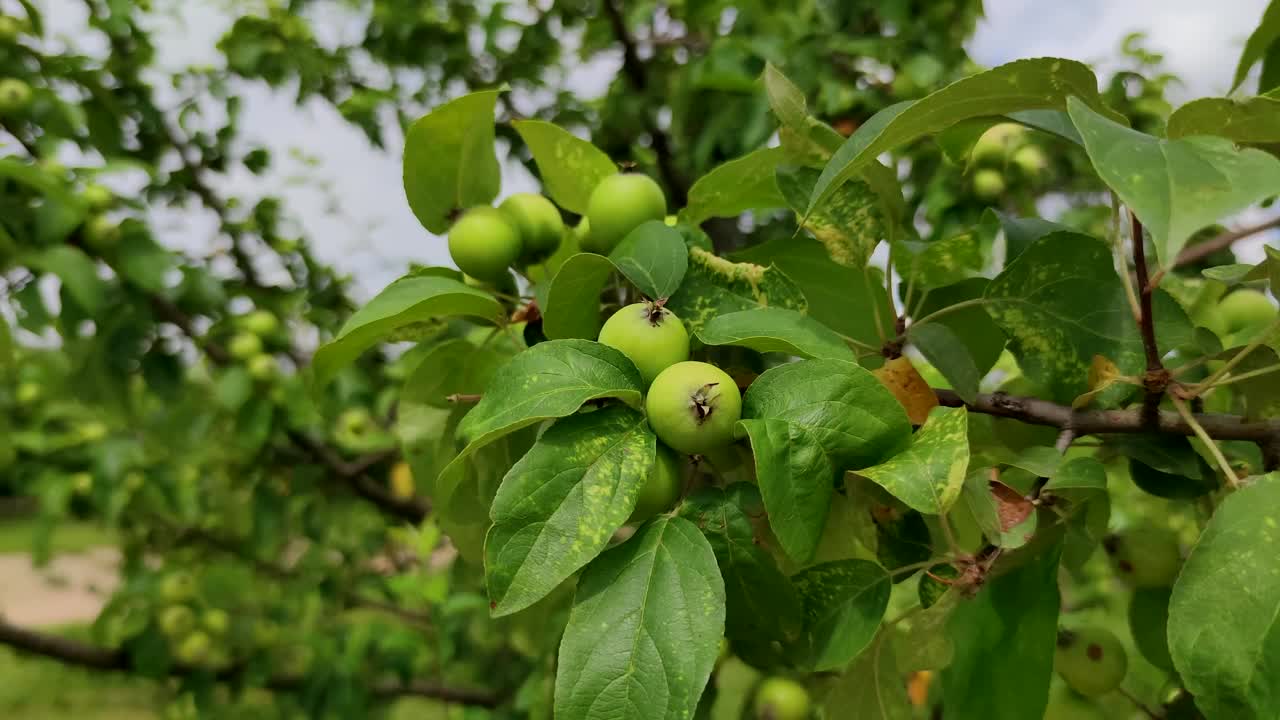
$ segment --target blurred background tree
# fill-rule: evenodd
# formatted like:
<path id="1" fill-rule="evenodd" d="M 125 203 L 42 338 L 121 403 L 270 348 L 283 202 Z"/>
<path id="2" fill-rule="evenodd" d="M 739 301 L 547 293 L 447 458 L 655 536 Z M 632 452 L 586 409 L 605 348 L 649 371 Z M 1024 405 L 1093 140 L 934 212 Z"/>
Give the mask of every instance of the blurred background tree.
<path id="1" fill-rule="evenodd" d="M 0 481 L 11 546 L 44 563 L 61 551 L 102 544 L 118 548 L 118 581 L 92 625 L 54 632 L 0 620 L 0 642 L 95 670 L 122 670 L 156 680 L 119 686 L 166 717 L 409 717 L 548 717 L 554 654 L 568 606 L 562 595 L 503 621 L 490 621 L 479 566 L 459 557 L 430 517 L 430 480 L 449 455 L 428 436 L 458 419 L 449 407 L 403 412 L 400 390 L 422 353 L 369 353 L 314 398 L 304 383 L 311 350 L 355 310 L 350 277 L 322 262 L 281 195 L 243 191 L 280 161 L 246 136 L 240 122 L 246 89 L 262 83 L 305 103 L 328 103 L 378 147 L 396 147 L 407 125 L 427 108 L 472 89 L 509 86 L 499 105 L 499 137 L 515 140 L 509 119 L 543 118 L 587 135 L 614 159 L 658 178 L 674 206 L 680 206 L 693 178 L 777 139 L 759 76 L 769 62 L 800 83 L 812 112 L 845 136 L 892 103 L 917 98 L 978 69 L 962 49 L 982 11 L 979 0 L 775 3 L 698 0 L 676 3 L 569 0 L 534 3 L 386 0 L 300 0 L 231 5 L 238 18 L 217 43 L 222 62 L 174 70 L 157 67 L 153 31 L 162 3 L 108 0 L 54 3 L 84 14 L 83 49 L 52 42 L 36 2 L 4 0 L 0 29 Z M 973 226 L 994 198 L 1014 215 L 1046 207 L 1066 223 L 1103 235 L 1110 204 L 1078 152 L 1044 134 L 975 126 L 965 144 L 983 136 L 972 163 L 951 163 L 938 142 L 919 143 L 897 158 L 919 242 L 936 242 Z M 1136 36 L 1123 47 L 1126 67 L 1107 83 L 1108 101 L 1144 130 L 1158 128 L 1170 109 L 1162 94 L 1172 79 Z M 48 666 L 4 659 L 32 682 L 1 683 L 0 710 L 36 718 L 51 694 L 68 704 L 78 697 Z M 775 219 L 708 222 L 703 228 L 723 250 L 792 235 L 793 222 Z M 572 73 L 618 55 L 622 66 L 601 97 L 583 101 L 568 89 Z M 163 221 L 167 209 L 213 217 L 211 232 L 198 238 Z M 489 334 L 489 328 L 453 321 L 404 339 Z M 21 606 L 25 590 L 5 588 L 0 616 Z M 103 688 L 96 686 L 74 713 L 91 718 Z M 536 169 L 518 141 L 512 160 Z M 396 187 L 394 177 L 369 177 L 367 183 Z"/>

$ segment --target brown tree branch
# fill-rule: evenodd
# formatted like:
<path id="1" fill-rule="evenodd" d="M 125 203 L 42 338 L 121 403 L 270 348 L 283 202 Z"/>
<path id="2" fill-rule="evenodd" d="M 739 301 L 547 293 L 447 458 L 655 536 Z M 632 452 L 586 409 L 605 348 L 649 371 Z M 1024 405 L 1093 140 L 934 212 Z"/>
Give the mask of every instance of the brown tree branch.
<path id="1" fill-rule="evenodd" d="M 125 650 L 100 647 L 59 636 L 19 627 L 0 618 L 0 643 L 22 652 L 89 669 L 112 672 L 136 672 L 138 668 Z M 455 687 L 427 681 L 414 681 L 409 683 L 379 682 L 370 688 L 373 695 L 385 699 L 407 696 L 416 696 L 440 700 L 445 702 L 483 707 L 495 707 L 501 704 L 503 698 L 498 693 L 484 689 Z M 241 670 L 234 666 L 222 669 L 215 669 L 175 664 L 169 671 L 170 676 L 181 677 L 208 673 L 217 681 L 235 681 Z M 307 681 L 302 677 L 281 675 L 269 678 L 263 686 L 279 693 L 303 690 Z"/>
<path id="2" fill-rule="evenodd" d="M 1198 261 L 1218 251 L 1229 247 L 1237 241 L 1267 230 L 1280 227 L 1280 216 L 1256 225 L 1225 232 L 1211 239 L 1183 249 L 1175 259 L 1174 267 L 1184 266 Z"/>
<path id="3" fill-rule="evenodd" d="M 1142 409 L 1142 417 L 1145 425 L 1150 427 L 1155 425 L 1160 403 L 1172 378 L 1169 372 L 1164 368 L 1155 333 L 1153 306 L 1153 295 L 1155 288 L 1150 279 L 1145 256 L 1145 241 L 1142 223 L 1130 208 L 1132 249 L 1135 267 L 1136 283 L 1139 290 L 1139 315 L 1138 322 L 1146 359 L 1146 372 L 1143 377 L 1144 397 Z"/>
<path id="4" fill-rule="evenodd" d="M 369 465 L 368 458 L 377 457 L 378 453 L 353 462 L 346 461 L 331 448 L 300 431 L 290 430 L 289 437 L 291 441 L 348 483 L 356 494 L 375 505 L 385 513 L 415 524 L 421 523 L 430 512 L 430 507 L 426 500 L 416 497 L 404 499 L 396 496 L 382 484 L 369 477 L 366 473 Z"/>
<path id="5" fill-rule="evenodd" d="M 1003 393 L 979 394 L 972 403 L 967 403 L 951 390 L 935 389 L 940 404 L 950 407 L 964 407 L 973 412 L 1012 419 L 1030 424 L 1072 429 L 1077 437 L 1094 434 L 1138 433 L 1152 431 L 1185 436 L 1195 435 L 1195 430 L 1176 412 L 1164 410 L 1158 412 L 1155 425 L 1150 427 L 1144 423 L 1140 409 L 1077 411 L 1068 406 L 1037 398 L 1007 395 Z M 1195 419 L 1208 434 L 1218 440 L 1240 440 L 1263 444 L 1274 442 L 1280 437 L 1280 420 L 1247 421 L 1243 416 L 1220 414 L 1198 414 Z"/>
<path id="6" fill-rule="evenodd" d="M 639 55 L 636 42 L 626 25 L 624 12 L 618 0 L 601 0 L 602 7 L 609 20 L 614 35 L 623 48 L 623 72 L 636 90 L 642 93 L 649 92 L 651 83 L 646 65 Z M 675 153 L 668 135 L 657 123 L 652 113 L 645 112 L 643 116 L 644 125 L 651 139 L 660 174 L 671 193 L 676 206 L 682 207 L 686 204 L 689 185 L 676 164 Z"/>

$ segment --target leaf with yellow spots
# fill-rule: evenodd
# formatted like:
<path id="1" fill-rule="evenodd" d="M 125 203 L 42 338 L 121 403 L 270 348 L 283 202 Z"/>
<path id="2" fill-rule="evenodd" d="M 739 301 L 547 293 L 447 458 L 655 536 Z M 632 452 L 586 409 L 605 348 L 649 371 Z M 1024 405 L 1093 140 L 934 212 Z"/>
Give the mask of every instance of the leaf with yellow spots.
<path id="1" fill-rule="evenodd" d="M 1089 391 L 1075 398 L 1071 404 L 1074 409 L 1082 409 L 1088 406 L 1093 400 L 1115 384 L 1125 380 L 1116 365 L 1104 356 L 1095 355 L 1090 364 L 1088 375 L 1088 383 Z"/>
<path id="2" fill-rule="evenodd" d="M 822 243 L 833 262 L 846 267 L 861 268 L 865 266 L 876 245 L 887 236 L 884 214 L 879 199 L 867 183 L 858 181 L 845 184 L 821 209 L 811 214 L 804 222 L 803 227 Z M 808 199 L 819 174 L 817 170 L 806 168 L 779 168 L 776 173 L 776 181 L 789 206 L 800 216 L 807 205 Z"/>
<path id="3" fill-rule="evenodd" d="M 926 421 L 931 410 L 938 405 L 937 395 L 915 368 L 909 359 L 903 356 L 888 361 L 872 373 L 894 396 L 906 411 L 908 418 L 913 425 L 921 425 Z"/>
<path id="4" fill-rule="evenodd" d="M 586 568 L 578 582 L 573 606 L 560 646 L 554 697 L 555 717 L 579 720 L 687 720 L 693 716 L 717 658 L 725 620 L 725 590 L 711 545 L 692 523 L 682 517 L 661 517 L 645 524 L 632 538 L 601 555 Z"/>
<path id="5" fill-rule="evenodd" d="M 835 484 L 847 470 L 874 464 L 908 443 L 911 426 L 895 398 L 865 369 L 853 363 L 835 360 L 811 360 L 776 367 L 760 375 L 747 391 L 743 401 L 743 419 L 739 426 L 748 434 L 754 453 L 757 477 L 773 531 L 788 556 L 800 563 L 812 557 L 821 539 Z"/>
<path id="6" fill-rule="evenodd" d="M 1088 377 L 1094 356 L 1101 355 L 1111 360 L 1123 375 L 1137 375 L 1145 366 L 1142 342 L 1120 279 L 1114 269 L 1111 250 L 1104 242 L 1077 233 L 1053 232 L 1035 241 L 987 286 L 985 310 L 1009 336 L 1009 348 L 1026 377 L 1045 390 L 1054 402 L 1068 403 L 1089 390 Z M 1166 350 L 1194 343 L 1194 329 L 1183 308 L 1167 293 L 1158 289 L 1153 296 L 1158 345 Z M 1104 407 L 1124 398 L 1132 389 L 1118 383 L 1098 394 L 1092 401 Z"/>
<path id="7" fill-rule="evenodd" d="M 615 531 L 624 524 L 634 508 L 641 488 L 655 465 L 656 439 L 642 413 L 621 405 L 560 420 L 539 438 L 533 447 L 505 476 L 489 511 L 493 523 L 485 543 L 485 573 L 494 616 L 508 615 L 532 605 L 603 551 Z"/>
<path id="8" fill-rule="evenodd" d="M 775 168 L 786 158 L 787 152 L 781 147 L 763 148 L 718 166 L 696 181 L 689 191 L 687 204 L 680 217 L 689 224 L 697 225 L 712 217 L 736 217 L 749 210 L 785 207 L 785 202 L 773 178 Z"/>
<path id="9" fill-rule="evenodd" d="M 812 670 L 821 672 L 843 668 L 868 646 L 879 628 L 889 601 L 892 585 L 888 572 L 878 564 L 865 560 L 851 559 L 831 562 L 809 567 L 792 577 L 802 599 L 805 614 L 808 645 L 807 664 Z"/>
<path id="10" fill-rule="evenodd" d="M 938 515 L 946 513 L 961 495 L 969 461 L 967 410 L 963 408 L 939 408 L 934 410 L 918 432 L 913 435 L 911 446 L 879 465 L 858 470 L 857 474 L 872 480 L 910 507 L 926 514 Z"/>
<path id="11" fill-rule="evenodd" d="M 728 313 L 762 307 L 779 307 L 803 312 L 807 306 L 803 291 L 775 266 L 766 267 L 750 263 L 736 263 L 697 248 L 691 248 L 687 272 L 678 291 L 673 294 L 667 305 L 684 323 L 691 332 L 697 332 L 711 318 Z"/>
<path id="12" fill-rule="evenodd" d="M 806 358 L 821 358 L 854 361 L 855 355 L 839 335 L 817 321 L 796 311 L 779 308 L 756 308 L 714 317 L 697 332 L 698 338 L 706 345 L 723 345 L 742 346 L 762 352 L 779 352 Z"/>
<path id="13" fill-rule="evenodd" d="M 468 444 L 441 473 L 436 485 L 437 503 L 447 502 L 461 475 L 457 470 L 479 448 L 511 432 L 550 419 L 571 415 L 590 399 L 615 398 L 629 405 L 639 406 L 642 385 L 639 372 L 627 357 L 613 348 L 585 340 L 554 340 L 541 343 L 517 355 L 495 373 L 479 403 L 467 413 L 459 425 L 457 437 Z"/>
<path id="14" fill-rule="evenodd" d="M 1244 488 L 1227 497 L 1216 510 L 1179 574 L 1170 600 L 1168 630 L 1169 649 L 1174 664 L 1205 717 L 1256 720 L 1273 717 L 1280 704 L 1280 586 L 1280 472 L 1250 479 Z"/>
<path id="15" fill-rule="evenodd" d="M 617 173 L 618 169 L 608 155 L 590 143 L 551 123 L 535 120 L 519 120 L 511 123 L 530 150 L 538 169 L 546 194 L 560 206 L 579 215 L 585 215 L 590 195 L 600 181 L 609 176 Z"/>
<path id="16" fill-rule="evenodd" d="M 883 630 L 868 650 L 860 655 L 836 681 L 823 703 L 828 718 L 851 718 L 850 711 L 855 708 L 858 720 L 911 720 L 914 716 L 910 703 L 906 681 L 899 667 L 896 656 Z"/>

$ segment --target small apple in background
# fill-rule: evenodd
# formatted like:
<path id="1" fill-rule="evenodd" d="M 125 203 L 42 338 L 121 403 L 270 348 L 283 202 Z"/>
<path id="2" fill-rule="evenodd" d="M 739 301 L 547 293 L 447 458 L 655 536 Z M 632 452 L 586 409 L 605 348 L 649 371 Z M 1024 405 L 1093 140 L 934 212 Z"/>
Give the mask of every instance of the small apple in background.
<path id="1" fill-rule="evenodd" d="M 756 690 L 753 701 L 754 717 L 758 720 L 806 720 L 811 714 L 811 700 L 807 690 L 799 683 L 789 678 L 776 676 L 765 679 Z"/>
<path id="2" fill-rule="evenodd" d="M 523 249 L 520 235 L 517 229 L 504 213 L 489 207 L 478 207 L 468 211 L 454 223 L 448 234 L 448 245 L 451 257 L 462 272 L 487 282 L 499 282 L 521 255 Z"/>
<path id="3" fill-rule="evenodd" d="M 991 201 L 998 199 L 1005 191 L 1007 186 L 1002 173 L 996 169 L 985 168 L 977 171 L 973 174 L 971 181 L 974 194 L 982 200 Z"/>
<path id="4" fill-rule="evenodd" d="M 232 357 L 242 361 L 246 361 L 263 353 L 263 344 L 261 339 L 258 335 L 248 332 L 239 332 L 232 337 L 227 348 Z"/>
<path id="5" fill-rule="evenodd" d="M 626 235 L 643 223 L 652 220 L 663 221 L 667 214 L 666 198 L 660 186 L 648 176 L 634 173 L 611 175 L 602 180 L 590 195 L 586 217 L 589 221 L 589 232 L 581 242 L 583 250 L 607 256 Z"/>
<path id="6" fill-rule="evenodd" d="M 1054 668 L 1070 688 L 1081 695 L 1092 697 L 1107 693 L 1119 686 L 1127 671 L 1127 654 L 1119 639 L 1109 631 L 1098 626 L 1059 631 L 1054 660 Z"/>

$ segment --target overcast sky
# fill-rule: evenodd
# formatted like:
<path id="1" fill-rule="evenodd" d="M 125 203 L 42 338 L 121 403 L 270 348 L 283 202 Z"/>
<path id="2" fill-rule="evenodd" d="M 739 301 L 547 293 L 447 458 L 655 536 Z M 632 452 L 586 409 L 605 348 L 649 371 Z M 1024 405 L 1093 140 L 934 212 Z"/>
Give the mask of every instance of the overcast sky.
<path id="1" fill-rule="evenodd" d="M 321 102 L 295 108 L 291 98 L 256 86 L 246 88 L 242 128 L 245 137 L 275 149 L 276 171 L 266 182 L 246 175 L 229 179 L 236 193 L 264 186 L 283 192 L 294 215 L 300 218 L 322 257 L 355 276 L 362 295 L 372 294 L 403 271 L 408 262 L 448 263 L 443 240 L 429 236 L 408 210 L 401 188 L 399 138 L 386 152 L 373 149 L 362 135 Z M 1165 54 L 1170 69 L 1182 77 L 1186 85 L 1171 92 L 1179 100 L 1226 92 L 1243 41 L 1262 15 L 1268 0 L 1075 0 L 986 0 L 986 16 L 969 48 L 975 60 L 989 67 L 1022 57 L 1053 56 L 1073 58 L 1107 67 L 1114 64 L 1122 37 L 1137 29 L 1148 32 L 1148 49 Z M 213 44 L 231 22 L 220 2 L 170 0 L 177 10 L 156 29 L 165 66 L 219 61 Z M 165 241 L 195 247 L 208 242 L 213 229 L 207 218 L 192 219 L 190 214 L 164 214 Z M 63 0 L 45 0 L 54 29 L 72 30 L 83 26 L 81 4 Z M 597 89 L 614 76 L 621 59 L 608 59 L 571 76 L 581 92 Z M 532 180 L 519 168 L 509 168 L 504 177 L 503 195 L 532 188 Z M 290 156 L 295 149 L 320 160 L 314 169 Z M 83 37 L 66 36 L 66 43 L 84 43 Z M 327 31 L 342 34 L 341 23 L 334 23 Z M 305 174 L 312 182 L 295 182 Z"/>

